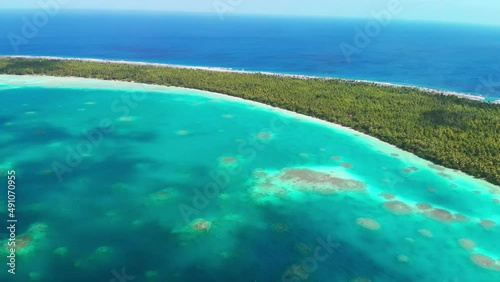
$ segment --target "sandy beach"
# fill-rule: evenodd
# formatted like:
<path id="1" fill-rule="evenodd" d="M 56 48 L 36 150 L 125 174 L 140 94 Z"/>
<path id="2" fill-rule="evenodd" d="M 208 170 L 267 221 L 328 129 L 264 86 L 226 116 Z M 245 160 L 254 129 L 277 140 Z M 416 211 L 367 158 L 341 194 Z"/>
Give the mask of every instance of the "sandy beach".
<path id="1" fill-rule="evenodd" d="M 423 87 L 408 85 L 390 83 L 365 80 L 359 80 L 330 77 L 326 77 L 303 75 L 299 75 L 278 73 L 255 71 L 239 70 L 228 68 L 209 67 L 197 66 L 191 66 L 157 63 L 141 62 L 118 60 L 110 60 L 87 58 L 73 58 L 49 56 L 0 56 L 0 58 L 13 58 L 36 59 L 65 60 L 69 60 L 89 62 L 105 63 L 134 65 L 145 66 L 168 67 L 172 68 L 187 69 L 203 70 L 207 71 L 226 72 L 248 74 L 262 74 L 274 76 L 287 77 L 301 79 L 311 79 L 334 80 L 338 80 L 350 82 L 357 82 L 368 83 L 380 86 L 389 87 L 407 87 L 430 93 L 441 95 L 451 95 L 471 100 L 480 101 L 485 101 L 485 97 L 470 94 L 451 91 L 441 90 Z M 490 103 L 500 104 L 500 100 L 492 101 Z"/>

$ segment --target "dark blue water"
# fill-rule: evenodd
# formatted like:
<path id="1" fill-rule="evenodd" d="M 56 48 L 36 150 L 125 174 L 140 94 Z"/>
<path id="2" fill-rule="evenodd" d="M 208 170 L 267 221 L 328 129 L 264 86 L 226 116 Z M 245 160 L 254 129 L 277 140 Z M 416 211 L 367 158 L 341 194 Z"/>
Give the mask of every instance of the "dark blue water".
<path id="1" fill-rule="evenodd" d="M 392 22 L 362 45 L 355 45 L 356 27 L 363 29 L 371 19 L 344 19 L 280 18 L 226 15 L 222 21 L 217 14 L 196 15 L 159 13 L 61 12 L 53 16 L 48 16 L 48 21 L 34 32 L 23 35 L 24 17 L 31 23 L 37 11 L 5 11 L 0 13 L 0 54 L 37 55 L 115 59 L 216 67 L 361 79 L 413 85 L 477 94 L 492 99 L 500 98 L 500 27 L 488 26 L 414 22 Z M 357 49 L 349 57 L 342 48 L 349 45 Z M 13 45 L 14 34 L 19 36 Z"/>

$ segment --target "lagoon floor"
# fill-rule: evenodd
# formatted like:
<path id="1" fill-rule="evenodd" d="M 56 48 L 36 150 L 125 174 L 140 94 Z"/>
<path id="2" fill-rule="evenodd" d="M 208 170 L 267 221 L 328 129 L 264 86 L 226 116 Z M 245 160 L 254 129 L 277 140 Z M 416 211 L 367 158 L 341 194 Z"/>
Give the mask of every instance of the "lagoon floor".
<path id="1" fill-rule="evenodd" d="M 124 274 L 134 281 L 454 281 L 488 282 L 500 280 L 500 187 L 436 165 L 373 138 L 343 127 L 256 103 L 213 93 L 187 89 L 75 78 L 24 77 L 0 75 L 0 176 L 5 183 L 7 170 L 16 170 L 16 209 L 17 225 L 16 276 L 10 275 L 4 262 L 0 269 L 0 281 L 118 281 Z M 8 232 L 0 231 L 1 257 L 6 261 Z M 0 217 L 7 219 L 7 199 L 5 195 L 0 201 Z"/>

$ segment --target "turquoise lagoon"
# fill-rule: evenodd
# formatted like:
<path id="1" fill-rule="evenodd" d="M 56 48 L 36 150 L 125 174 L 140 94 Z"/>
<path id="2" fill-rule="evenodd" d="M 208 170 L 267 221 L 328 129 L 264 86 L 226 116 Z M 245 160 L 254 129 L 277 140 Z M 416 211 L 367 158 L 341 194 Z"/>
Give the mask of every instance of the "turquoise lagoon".
<path id="1" fill-rule="evenodd" d="M 0 230 L 1 258 L 1 281 L 383 281 L 500 281 L 500 188 L 457 171 L 440 167 L 382 142 L 349 129 L 267 106 L 222 95 L 194 90 L 116 82 L 65 78 L 0 76 L 0 170 L 2 182 L 6 183 L 6 170 L 16 170 L 16 206 L 17 230 L 16 275 L 7 274 L 6 228 Z M 2 192 L 0 216 L 7 221 L 7 195 Z"/>

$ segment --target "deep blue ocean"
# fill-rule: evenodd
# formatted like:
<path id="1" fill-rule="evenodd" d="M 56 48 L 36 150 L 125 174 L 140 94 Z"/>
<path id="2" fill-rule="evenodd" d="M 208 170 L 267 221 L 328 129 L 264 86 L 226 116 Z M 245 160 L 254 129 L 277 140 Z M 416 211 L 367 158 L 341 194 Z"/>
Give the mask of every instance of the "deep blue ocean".
<path id="1" fill-rule="evenodd" d="M 228 68 L 370 80 L 419 86 L 477 94 L 492 99 L 500 99 L 500 27 L 490 26 L 395 21 L 391 22 L 362 44 L 355 44 L 357 28 L 364 30 L 370 19 L 346 19 L 263 17 L 228 14 L 222 20 L 216 13 L 203 15 L 162 13 L 104 12 L 62 12 L 48 17 L 48 21 L 35 30 L 27 28 L 38 11 L 2 11 L 0 15 L 0 55 L 38 55 L 126 60 Z M 349 57 L 344 54 L 348 45 L 357 48 Z M 17 39 L 16 47 L 12 45 L 13 37 Z"/>

